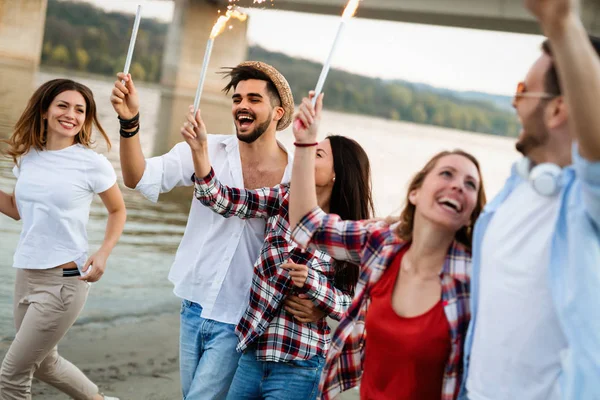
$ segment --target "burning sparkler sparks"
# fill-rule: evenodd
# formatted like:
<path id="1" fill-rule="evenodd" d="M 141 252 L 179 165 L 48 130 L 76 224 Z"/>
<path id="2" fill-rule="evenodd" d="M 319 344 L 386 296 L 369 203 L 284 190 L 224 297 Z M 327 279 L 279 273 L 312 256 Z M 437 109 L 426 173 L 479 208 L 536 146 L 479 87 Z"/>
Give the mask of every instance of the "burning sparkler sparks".
<path id="1" fill-rule="evenodd" d="M 247 19 L 247 15 L 234 8 L 231 8 L 223 15 L 219 17 L 217 21 L 213 27 L 209 38 L 213 39 L 223 32 L 228 23 L 231 18 L 237 19 L 243 22 Z M 229 6 L 229 8 L 233 6 Z"/>
<path id="2" fill-rule="evenodd" d="M 220 15 L 211 31 L 206 47 L 202 69 L 199 83 L 198 84 L 194 102 L 194 115 L 198 112 L 202 92 L 213 46 L 215 38 L 225 30 L 230 19 L 237 19 L 243 22 L 247 19 L 247 15 L 241 12 L 233 6 L 229 5 L 225 15 Z M 231 25 L 228 29 L 232 29 Z"/>
<path id="3" fill-rule="evenodd" d="M 347 20 L 353 17 L 358 7 L 360 0 L 349 0 L 345 9 L 343 13 L 342 18 Z"/>

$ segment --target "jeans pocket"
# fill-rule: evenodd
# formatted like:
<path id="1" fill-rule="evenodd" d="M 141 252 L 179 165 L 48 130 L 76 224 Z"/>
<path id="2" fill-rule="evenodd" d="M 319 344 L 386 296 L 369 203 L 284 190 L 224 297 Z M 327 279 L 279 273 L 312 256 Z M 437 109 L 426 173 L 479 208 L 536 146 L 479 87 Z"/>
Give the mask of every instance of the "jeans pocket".
<path id="1" fill-rule="evenodd" d="M 322 356 L 316 355 L 306 360 L 295 360 L 289 361 L 289 365 L 295 368 L 307 370 L 316 371 L 322 367 L 324 360 Z"/>
<path id="2" fill-rule="evenodd" d="M 189 301 L 184 299 L 183 301 L 182 299 L 180 310 L 180 314 L 182 314 L 184 313 L 186 309 L 190 307 L 192 303 Z"/>

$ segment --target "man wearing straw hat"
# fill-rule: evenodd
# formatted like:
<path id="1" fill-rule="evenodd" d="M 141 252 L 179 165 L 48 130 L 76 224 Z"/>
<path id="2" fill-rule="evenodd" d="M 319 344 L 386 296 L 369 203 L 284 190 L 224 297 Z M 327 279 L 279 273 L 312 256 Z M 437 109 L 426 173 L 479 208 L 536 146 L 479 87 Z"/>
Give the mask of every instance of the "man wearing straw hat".
<path id="1" fill-rule="evenodd" d="M 575 400 L 600 399 L 600 116 L 600 40 L 587 35 L 577 13 L 575 0 L 525 0 L 526 6 L 538 20 L 547 40 L 543 45 L 543 51 L 518 87 L 512 103 L 524 127 L 517 141 L 517 148 L 525 157 L 516 164 L 503 190 L 485 208 L 474 228 L 471 291 L 471 319 L 464 350 L 465 384 L 463 397 L 473 400 L 519 399 L 526 400 Z"/>
<path id="2" fill-rule="evenodd" d="M 223 218 L 197 201 L 192 201 L 188 222 L 168 278 L 174 285 L 174 293 L 182 299 L 180 334 L 180 369 L 183 398 L 188 399 L 221 399 L 225 397 L 236 369 L 240 354 L 235 351 L 238 340 L 233 330 L 247 308 L 254 263 L 264 240 L 265 221 L 260 219 Z M 276 132 L 285 129 L 291 123 L 294 107 L 292 92 L 285 78 L 273 67 L 262 62 L 248 61 L 230 69 L 226 75 L 231 79 L 223 91 L 235 90 L 232 99 L 232 113 L 237 135 L 208 135 L 209 154 L 216 172 L 224 184 L 235 187 L 253 188 L 270 187 L 290 180 L 291 158 L 282 144 L 276 140 Z M 125 186 L 139 191 L 151 201 L 156 202 L 160 193 L 165 193 L 178 186 L 193 186 L 192 176 L 194 171 L 190 147 L 185 141 L 175 145 L 171 151 L 161 156 L 144 160 L 139 137 L 139 99 L 130 75 L 119 74 L 110 99 L 121 123 L 121 164 Z M 304 322 L 316 321 L 323 317 L 323 313 L 314 307 L 310 301 L 293 297 L 287 300 L 288 310 Z"/>

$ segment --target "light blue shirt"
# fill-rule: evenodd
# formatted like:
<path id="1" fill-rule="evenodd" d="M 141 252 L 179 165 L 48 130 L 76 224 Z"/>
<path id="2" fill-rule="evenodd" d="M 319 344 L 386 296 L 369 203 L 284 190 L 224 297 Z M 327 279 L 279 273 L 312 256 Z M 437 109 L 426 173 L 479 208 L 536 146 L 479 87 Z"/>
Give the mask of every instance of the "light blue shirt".
<path id="1" fill-rule="evenodd" d="M 549 272 L 549 285 L 553 302 L 560 323 L 569 347 L 561 354 L 562 368 L 560 379 L 562 398 L 572 400 L 600 399 L 600 162 L 590 162 L 582 158 L 574 144 L 573 149 L 573 164 L 563 169 L 559 211 L 551 241 Z M 482 242 L 487 228 L 496 211 L 522 180 L 513 166 L 512 174 L 502 190 L 484 209 L 475 226 L 473 242 L 473 258 L 471 284 L 471 319 L 465 343 L 463 385 L 460 396 L 465 395 L 470 356 L 477 319 Z"/>

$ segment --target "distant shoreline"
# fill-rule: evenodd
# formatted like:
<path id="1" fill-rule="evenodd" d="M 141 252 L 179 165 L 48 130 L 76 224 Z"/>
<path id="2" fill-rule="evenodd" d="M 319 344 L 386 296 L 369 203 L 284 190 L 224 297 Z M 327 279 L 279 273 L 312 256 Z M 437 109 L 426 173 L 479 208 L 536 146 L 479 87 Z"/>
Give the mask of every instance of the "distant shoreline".
<path id="1" fill-rule="evenodd" d="M 83 78 L 96 80 L 104 82 L 111 83 L 116 81 L 116 73 L 114 77 L 106 75 L 83 71 L 76 70 L 41 64 L 38 71 L 45 74 L 58 75 L 68 79 L 72 79 Z M 159 90 L 165 87 L 159 83 L 144 81 L 140 81 L 136 83 L 136 87 L 141 87 Z"/>

